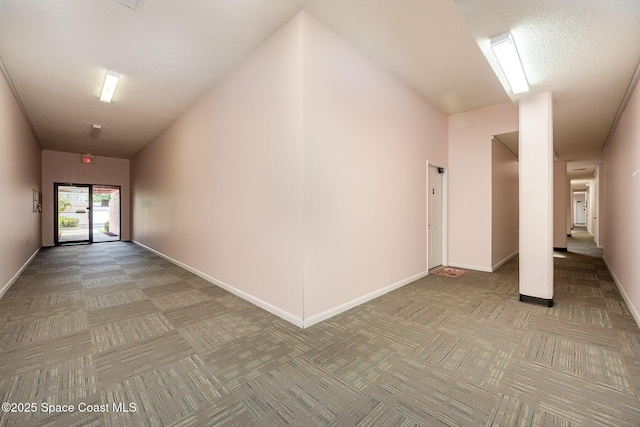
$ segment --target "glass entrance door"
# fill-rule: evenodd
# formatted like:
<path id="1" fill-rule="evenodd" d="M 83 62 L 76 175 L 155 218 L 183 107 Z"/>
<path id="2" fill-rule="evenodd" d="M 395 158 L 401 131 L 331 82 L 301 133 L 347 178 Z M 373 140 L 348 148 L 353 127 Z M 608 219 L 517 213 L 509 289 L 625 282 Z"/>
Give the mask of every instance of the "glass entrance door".
<path id="1" fill-rule="evenodd" d="M 57 204 L 55 233 L 55 244 L 74 243 L 88 243 L 92 241 L 93 235 L 92 225 L 93 221 L 91 207 L 92 193 L 90 185 L 60 184 L 55 184 L 56 206 Z"/>
<path id="2" fill-rule="evenodd" d="M 120 203 L 120 186 L 96 185 L 92 185 L 92 195 L 93 205 L 91 210 L 93 219 L 93 242 L 98 242 L 119 241 L 121 233 L 120 230 L 120 218 L 121 214 Z"/>

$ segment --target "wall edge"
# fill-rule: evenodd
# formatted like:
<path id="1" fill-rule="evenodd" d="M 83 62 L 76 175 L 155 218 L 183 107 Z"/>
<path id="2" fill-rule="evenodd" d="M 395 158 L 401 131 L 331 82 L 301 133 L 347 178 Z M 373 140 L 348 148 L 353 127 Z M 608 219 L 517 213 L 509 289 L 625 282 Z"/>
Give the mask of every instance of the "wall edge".
<path id="1" fill-rule="evenodd" d="M 310 317 L 303 320 L 304 324 L 303 328 L 306 328 L 323 321 L 376 298 L 404 286 L 429 275 L 428 270 L 419 273 L 368 294 L 355 299 L 323 312 Z"/>
<path id="2" fill-rule="evenodd" d="M 41 248 L 38 248 L 23 265 L 18 271 L 0 290 L 0 299 L 17 280 L 21 274 L 26 268 L 33 260 L 39 252 Z"/>
<path id="3" fill-rule="evenodd" d="M 638 326 L 640 327 L 640 313 L 636 307 L 632 303 L 630 298 L 622 286 L 621 283 L 615 273 L 605 256 L 603 256 L 603 260 L 610 274 L 620 293 L 623 298 L 627 307 L 631 313 Z"/>
<path id="4" fill-rule="evenodd" d="M 226 290 L 235 295 L 243 299 L 296 326 L 304 329 L 304 320 L 275 306 L 236 288 L 220 280 L 206 274 L 188 265 L 174 259 L 154 249 L 132 239 L 131 242 L 188 271 L 221 288 Z"/>

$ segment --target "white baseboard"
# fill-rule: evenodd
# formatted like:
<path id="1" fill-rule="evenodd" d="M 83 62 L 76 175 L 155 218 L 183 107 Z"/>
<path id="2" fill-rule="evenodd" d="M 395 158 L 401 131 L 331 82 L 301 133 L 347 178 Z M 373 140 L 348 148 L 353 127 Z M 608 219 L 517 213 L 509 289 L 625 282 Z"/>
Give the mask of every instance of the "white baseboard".
<path id="1" fill-rule="evenodd" d="M 220 287 L 249 302 L 301 328 L 305 327 L 302 319 L 249 294 L 209 275 L 189 266 L 166 255 L 139 242 L 132 240 L 133 243 L 143 248 L 192 273 L 215 285 Z"/>
<path id="2" fill-rule="evenodd" d="M 480 271 L 485 272 L 492 272 L 492 269 L 487 267 L 470 265 L 458 263 L 450 263 L 449 266 L 452 267 L 460 268 L 464 269 Z"/>
<path id="3" fill-rule="evenodd" d="M 640 313 L 636 307 L 632 303 L 630 298 L 622 286 L 620 281 L 609 263 L 604 255 L 603 258 L 604 262 L 619 291 L 623 298 L 628 308 L 635 320 L 640 328 Z"/>
<path id="4" fill-rule="evenodd" d="M 492 267 L 492 272 L 496 270 L 507 262 L 511 259 L 519 254 L 519 250 L 516 250 L 516 251 L 509 255 L 505 258 L 497 263 Z"/>
<path id="5" fill-rule="evenodd" d="M 213 284 L 222 288 L 247 301 L 301 328 L 306 328 L 343 312 L 415 281 L 427 275 L 428 271 L 422 272 L 374 292 L 313 316 L 307 319 L 303 319 L 285 311 L 253 296 L 226 283 L 189 266 L 166 255 L 139 242 L 133 240 L 131 241 L 137 245 L 144 248 L 149 251 L 186 270 L 191 272 Z"/>
<path id="6" fill-rule="evenodd" d="M 4 295 L 9 288 L 13 285 L 20 275 L 32 261 L 39 252 L 41 248 L 38 248 L 11 279 L 0 289 L 0 298 Z"/>
<path id="7" fill-rule="evenodd" d="M 343 304 L 318 314 L 305 319 L 304 320 L 303 328 L 306 328 L 332 317 L 364 303 L 374 299 L 387 293 L 404 286 L 428 275 L 428 271 L 424 271 L 408 278 L 402 280 L 386 287 Z"/>

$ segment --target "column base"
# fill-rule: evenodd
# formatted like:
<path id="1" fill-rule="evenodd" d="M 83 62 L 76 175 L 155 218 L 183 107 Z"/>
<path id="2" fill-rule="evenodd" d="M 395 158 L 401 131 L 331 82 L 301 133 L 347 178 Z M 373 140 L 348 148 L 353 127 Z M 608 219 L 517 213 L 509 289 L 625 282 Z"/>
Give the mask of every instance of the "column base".
<path id="1" fill-rule="evenodd" d="M 554 303 L 553 299 L 547 299 L 520 294 L 519 298 L 520 302 L 530 303 L 533 304 L 540 305 L 548 307 L 553 307 Z"/>

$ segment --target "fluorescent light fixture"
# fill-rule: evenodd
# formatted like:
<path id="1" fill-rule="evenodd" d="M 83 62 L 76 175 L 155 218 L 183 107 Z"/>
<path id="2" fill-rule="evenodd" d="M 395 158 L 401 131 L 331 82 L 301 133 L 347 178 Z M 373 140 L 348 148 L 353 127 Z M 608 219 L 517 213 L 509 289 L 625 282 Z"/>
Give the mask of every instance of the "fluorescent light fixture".
<path id="1" fill-rule="evenodd" d="M 119 78 L 119 74 L 111 70 L 107 70 L 106 76 L 101 95 L 100 96 L 100 101 L 110 103 L 117 85 Z"/>
<path id="2" fill-rule="evenodd" d="M 135 10 L 137 5 L 137 1 L 139 0 L 118 0 L 118 4 L 119 3 L 128 7 Z"/>
<path id="3" fill-rule="evenodd" d="M 507 33 L 491 39 L 491 47 L 497 59 L 511 89 L 514 95 L 517 94 L 527 92 L 529 88 L 525 74 L 511 33 Z"/>

